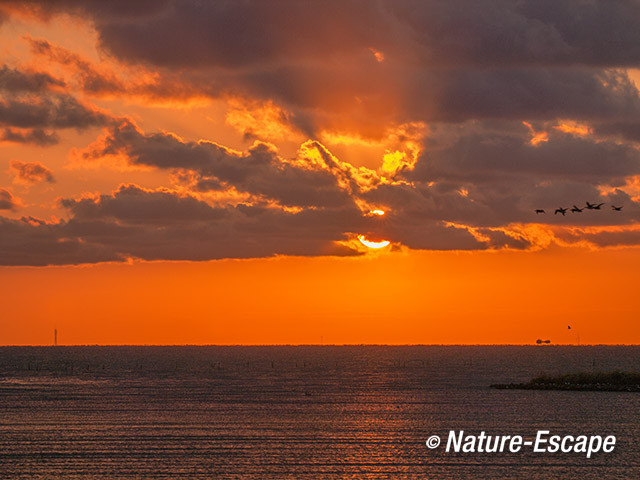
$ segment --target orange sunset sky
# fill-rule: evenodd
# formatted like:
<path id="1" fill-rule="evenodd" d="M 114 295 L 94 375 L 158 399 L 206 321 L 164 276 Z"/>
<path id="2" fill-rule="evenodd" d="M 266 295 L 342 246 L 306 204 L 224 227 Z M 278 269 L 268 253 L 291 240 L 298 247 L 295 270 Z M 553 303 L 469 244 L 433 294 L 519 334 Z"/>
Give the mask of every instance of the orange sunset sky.
<path id="1" fill-rule="evenodd" d="M 0 4 L 0 345 L 52 344 L 55 327 L 61 344 L 156 344 L 533 343 L 539 338 L 558 343 L 640 344 L 640 93 L 640 3 L 630 0 L 421 1 L 223 2 L 37 0 Z"/>

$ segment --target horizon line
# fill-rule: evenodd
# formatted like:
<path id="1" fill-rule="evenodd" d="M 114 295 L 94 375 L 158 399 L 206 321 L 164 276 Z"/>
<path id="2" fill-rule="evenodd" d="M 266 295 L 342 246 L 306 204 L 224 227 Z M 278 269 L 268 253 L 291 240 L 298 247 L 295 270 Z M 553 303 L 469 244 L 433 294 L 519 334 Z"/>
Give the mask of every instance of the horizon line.
<path id="1" fill-rule="evenodd" d="M 539 345 L 535 343 L 432 343 L 350 343 L 321 344 L 317 343 L 284 343 L 280 344 L 276 343 L 216 344 L 193 344 L 189 343 L 181 344 L 128 344 L 123 344 L 12 344 L 0 345 L 0 348 L 34 347 L 50 347 L 54 348 L 63 347 L 349 347 L 353 346 L 366 347 L 370 346 L 381 347 L 409 347 L 432 346 L 462 346 L 466 347 L 475 346 L 528 346 L 540 348 L 544 348 L 560 346 L 572 346 L 576 347 L 593 346 L 640 346 L 640 343 L 562 343 Z"/>

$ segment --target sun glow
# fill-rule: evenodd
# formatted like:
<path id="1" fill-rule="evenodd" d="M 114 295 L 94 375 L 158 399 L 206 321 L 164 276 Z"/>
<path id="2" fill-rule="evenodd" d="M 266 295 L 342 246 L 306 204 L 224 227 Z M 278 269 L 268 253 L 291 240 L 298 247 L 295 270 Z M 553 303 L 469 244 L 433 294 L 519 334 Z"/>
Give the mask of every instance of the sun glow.
<path id="1" fill-rule="evenodd" d="M 385 211 L 380 209 L 374 209 L 369 212 L 370 215 L 374 215 L 381 216 L 385 215 Z"/>
<path id="2" fill-rule="evenodd" d="M 391 241 L 385 241 L 375 242 L 367 240 L 363 235 L 359 235 L 358 240 L 364 245 L 370 248 L 374 249 L 378 249 L 383 248 L 389 245 Z"/>

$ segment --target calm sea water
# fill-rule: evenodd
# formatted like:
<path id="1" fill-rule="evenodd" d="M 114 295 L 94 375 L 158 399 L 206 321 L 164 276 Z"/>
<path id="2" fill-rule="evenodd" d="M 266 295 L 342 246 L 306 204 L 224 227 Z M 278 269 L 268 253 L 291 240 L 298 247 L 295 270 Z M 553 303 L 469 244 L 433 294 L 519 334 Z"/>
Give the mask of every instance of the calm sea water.
<path id="1" fill-rule="evenodd" d="M 428 346 L 404 347 L 301 347 L 0 347 L 0 478 L 41 479 L 211 478 L 266 479 L 544 479 L 640 479 L 640 394 L 630 393 L 489 390 L 490 383 L 525 381 L 535 374 L 615 369 L 640 370 L 640 347 L 450 347 Z M 535 454 L 531 452 L 486 454 L 445 453 L 444 445 L 449 429 L 533 437 L 540 428 L 559 434 L 616 435 L 616 451 L 587 459 L 581 454 Z M 440 448 L 427 450 L 425 440 L 434 433 L 444 438 Z"/>

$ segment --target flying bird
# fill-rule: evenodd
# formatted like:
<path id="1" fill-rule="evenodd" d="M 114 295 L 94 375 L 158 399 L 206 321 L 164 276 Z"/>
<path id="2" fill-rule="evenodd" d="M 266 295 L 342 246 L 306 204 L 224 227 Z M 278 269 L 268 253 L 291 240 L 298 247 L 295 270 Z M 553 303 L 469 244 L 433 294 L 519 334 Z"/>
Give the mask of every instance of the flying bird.
<path id="1" fill-rule="evenodd" d="M 571 212 L 578 213 L 583 211 L 584 207 L 582 209 L 577 207 L 578 206 L 573 205 L 573 209 L 572 207 Z"/>
<path id="2" fill-rule="evenodd" d="M 600 210 L 600 207 L 605 204 L 604 203 L 596 204 L 591 204 L 588 202 L 586 202 L 586 208 L 590 210 L 596 210 L 594 209 Z"/>
<path id="3" fill-rule="evenodd" d="M 613 210 L 617 211 L 621 211 L 623 207 L 624 206 L 621 206 L 617 207 L 613 205 L 611 206 Z"/>
<path id="4" fill-rule="evenodd" d="M 554 215 L 560 213 L 564 216 L 565 216 L 566 212 L 569 209 L 567 208 L 559 208 L 555 210 Z"/>
<path id="5" fill-rule="evenodd" d="M 544 214 L 546 213 L 545 210 L 541 209 L 536 209 L 535 212 L 536 214 L 540 214 L 540 213 Z"/>

